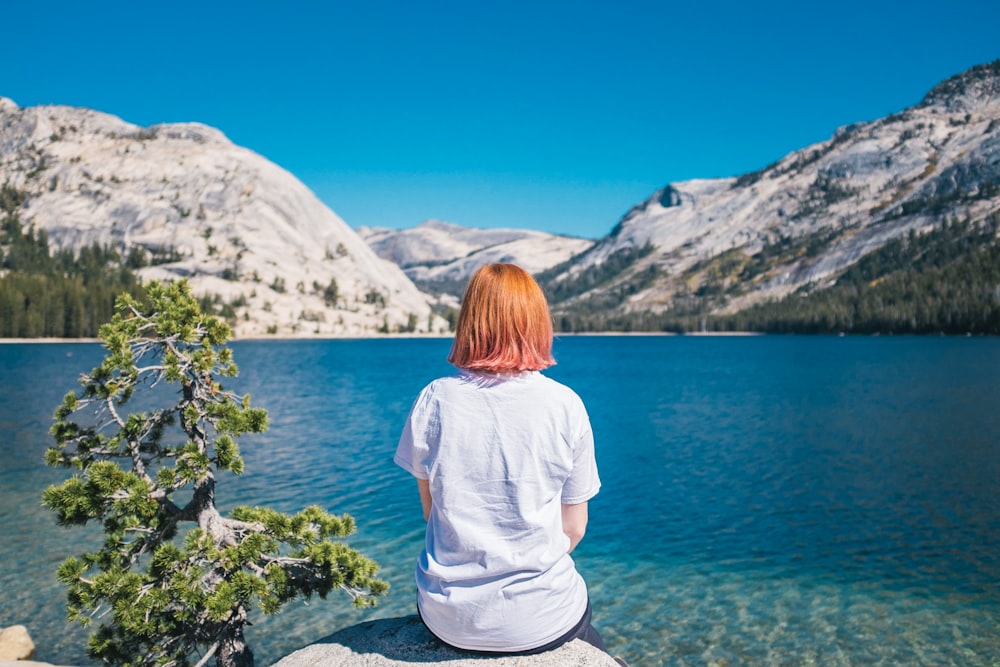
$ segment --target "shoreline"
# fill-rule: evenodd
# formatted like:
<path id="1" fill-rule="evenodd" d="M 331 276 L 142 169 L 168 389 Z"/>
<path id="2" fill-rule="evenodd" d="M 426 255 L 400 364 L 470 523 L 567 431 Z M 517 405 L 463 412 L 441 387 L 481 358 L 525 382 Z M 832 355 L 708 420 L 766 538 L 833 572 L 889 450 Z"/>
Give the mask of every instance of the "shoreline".
<path id="1" fill-rule="evenodd" d="M 556 332 L 553 338 L 576 337 L 699 337 L 703 338 L 732 337 L 794 336 L 809 337 L 934 337 L 963 338 L 998 337 L 994 334 L 983 334 L 903 333 L 898 334 L 872 333 L 777 333 L 746 331 L 700 331 L 679 333 L 675 332 L 637 331 L 626 332 L 609 331 L 605 332 Z M 314 335 L 275 335 L 236 337 L 229 340 L 227 344 L 250 342 L 326 341 L 375 340 L 397 340 L 401 339 L 424 340 L 451 339 L 454 334 L 424 333 L 390 333 L 366 336 L 354 335 L 343 336 L 318 334 Z M 99 338 L 61 338 L 42 337 L 38 338 L 0 338 L 0 344 L 100 344 L 104 341 Z"/>
<path id="2" fill-rule="evenodd" d="M 0 344 L 48 344 L 71 343 L 100 343 L 103 341 L 98 338 L 51 338 L 43 337 L 41 338 L 0 338 Z"/>
<path id="3" fill-rule="evenodd" d="M 296 336 L 283 335 L 236 337 L 231 339 L 226 343 L 273 341 L 306 341 L 408 339 L 422 340 L 453 338 L 453 334 L 422 334 L 391 333 L 366 336 L 308 335 Z M 749 337 L 771 335 L 763 332 L 737 331 L 729 332 L 688 332 L 684 333 L 645 331 L 621 332 L 610 331 L 606 332 L 556 332 L 553 338 L 568 337 L 678 337 L 686 336 L 707 337 Z M 99 344 L 104 342 L 99 338 L 64 338 L 40 337 L 38 338 L 0 338 L 0 344 Z"/>

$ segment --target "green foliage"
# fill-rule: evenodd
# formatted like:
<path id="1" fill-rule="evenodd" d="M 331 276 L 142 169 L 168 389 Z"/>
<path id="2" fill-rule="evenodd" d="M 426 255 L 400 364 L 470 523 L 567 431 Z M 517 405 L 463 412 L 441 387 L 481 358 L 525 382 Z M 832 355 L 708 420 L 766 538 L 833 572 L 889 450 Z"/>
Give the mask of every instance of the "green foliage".
<path id="1" fill-rule="evenodd" d="M 335 307 L 338 299 L 339 294 L 338 285 L 335 278 L 331 278 L 329 282 L 325 288 L 323 288 L 322 293 L 324 301 L 327 307 Z"/>
<path id="2" fill-rule="evenodd" d="M 631 296 L 653 284 L 662 274 L 654 263 L 639 271 L 632 269 L 638 260 L 650 254 L 654 248 L 649 242 L 643 246 L 622 248 L 611 254 L 600 263 L 568 279 L 557 281 L 557 277 L 562 274 L 590 250 L 535 276 L 553 308 L 555 330 L 564 332 L 632 331 L 632 315 L 610 314 Z"/>
<path id="3" fill-rule="evenodd" d="M 151 256 L 149 261 L 150 265 L 154 266 L 173 263 L 183 260 L 183 255 L 171 246 L 164 248 L 159 248 L 151 250 Z"/>
<path id="4" fill-rule="evenodd" d="M 364 303 L 375 306 L 379 309 L 384 309 L 387 303 L 385 295 L 384 295 L 372 287 L 364 296 Z"/>
<path id="5" fill-rule="evenodd" d="M 1000 334 L 1000 242 L 996 234 L 998 220 L 995 216 L 980 227 L 967 222 L 954 222 L 922 235 L 911 233 L 908 237 L 894 240 L 863 258 L 844 273 L 832 287 L 823 290 L 801 291 L 780 301 L 758 305 L 735 315 L 713 318 L 713 326 L 720 328 L 780 332 L 829 333 L 897 333 Z"/>
<path id="6" fill-rule="evenodd" d="M 4 185 L 0 190 L 0 270 L 0 337 L 95 337 L 101 324 L 113 315 L 116 296 L 124 291 L 136 296 L 142 295 L 142 287 L 129 266 L 121 262 L 118 254 L 109 247 L 96 244 L 82 248 L 77 256 L 68 251 L 51 252 L 45 230 L 23 229 L 18 214 L 25 199 L 24 193 Z"/>
<path id="7" fill-rule="evenodd" d="M 0 212 L 9 215 L 15 214 L 23 204 L 26 199 L 26 193 L 5 183 L 0 189 Z"/>
<path id="8" fill-rule="evenodd" d="M 56 574 L 68 590 L 68 618 L 86 624 L 99 623 L 88 643 L 88 655 L 111 665 L 182 667 L 214 658 L 219 667 L 251 667 L 254 659 L 242 633 L 254 606 L 269 615 L 296 597 L 326 596 L 333 589 L 345 590 L 357 605 L 369 605 L 388 588 L 377 576 L 378 565 L 338 540 L 354 532 L 352 517 L 331 515 L 315 505 L 291 516 L 266 508 L 238 507 L 227 517 L 220 514 L 215 503 L 216 476 L 225 471 L 240 475 L 244 466 L 237 442 L 241 435 L 267 430 L 267 411 L 250 406 L 250 398 L 225 390 L 219 380 L 238 374 L 231 350 L 225 346 L 230 337 L 229 324 L 203 311 L 186 282 L 150 284 L 145 300 L 122 294 L 115 315 L 99 330 L 107 352 L 101 364 L 81 378 L 82 389 L 68 394 L 56 410 L 51 431 L 57 444 L 46 452 L 46 463 L 76 471 L 67 481 L 44 490 L 43 502 L 65 526 L 101 522 L 105 542 L 95 551 L 66 559 Z M 126 413 L 133 401 L 160 406 Z"/>
<path id="9" fill-rule="evenodd" d="M 569 312 L 555 318 L 560 330 L 583 331 L 751 331 L 773 333 L 891 333 L 1000 334 L 1000 240 L 997 236 L 1000 216 L 994 214 L 980 224 L 953 221 L 923 234 L 910 233 L 907 237 L 893 240 L 849 267 L 831 287 L 801 290 L 781 300 L 758 304 L 734 314 L 712 315 L 708 312 L 727 294 L 718 278 L 737 272 L 741 281 L 754 280 L 778 257 L 809 255 L 813 246 L 835 236 L 834 231 L 794 242 L 781 240 L 749 258 L 737 249 L 705 263 L 698 268 L 706 278 L 699 292 L 676 296 L 672 307 L 663 313 Z"/>
<path id="10" fill-rule="evenodd" d="M 218 293 L 213 295 L 204 295 L 199 298 L 199 305 L 204 313 L 224 319 L 231 324 L 236 322 L 237 318 L 236 308 L 241 304 L 245 306 L 245 299 L 235 299 L 227 304 Z"/>
<path id="11" fill-rule="evenodd" d="M 611 254 L 601 262 L 569 280 L 557 281 L 555 279 L 584 255 L 578 255 L 564 263 L 540 273 L 536 278 L 546 294 L 547 298 L 551 304 L 558 304 L 578 296 L 609 283 L 640 259 L 650 254 L 653 250 L 653 246 L 647 242 L 643 247 L 624 247 Z M 623 300 L 628 293 L 618 294 L 615 305 Z M 608 303 L 601 303 L 598 307 L 608 307 Z"/>

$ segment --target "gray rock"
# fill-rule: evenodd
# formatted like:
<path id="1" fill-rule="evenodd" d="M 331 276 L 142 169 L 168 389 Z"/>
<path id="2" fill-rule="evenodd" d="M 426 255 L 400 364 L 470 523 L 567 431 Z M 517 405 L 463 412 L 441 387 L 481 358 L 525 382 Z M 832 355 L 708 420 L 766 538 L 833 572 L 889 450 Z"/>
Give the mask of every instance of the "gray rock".
<path id="1" fill-rule="evenodd" d="M 375 620 L 349 627 L 289 655 L 275 663 L 272 667 L 399 667 L 409 665 L 423 667 L 438 665 L 453 667 L 615 667 L 617 663 L 611 656 L 580 640 L 576 640 L 550 652 L 528 656 L 514 656 L 482 657 L 461 652 L 444 645 L 428 632 L 416 615 Z"/>

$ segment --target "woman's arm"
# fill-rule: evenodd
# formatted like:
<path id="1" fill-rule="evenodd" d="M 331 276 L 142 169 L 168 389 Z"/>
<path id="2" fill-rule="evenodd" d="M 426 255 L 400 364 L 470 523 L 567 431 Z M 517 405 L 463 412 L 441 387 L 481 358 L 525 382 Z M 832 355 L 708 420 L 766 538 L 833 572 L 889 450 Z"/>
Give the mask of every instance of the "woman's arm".
<path id="1" fill-rule="evenodd" d="M 585 502 L 571 505 L 562 504 L 562 527 L 564 534 L 566 534 L 570 541 L 570 546 L 567 553 L 572 553 L 577 544 L 581 541 L 585 534 L 588 521 L 588 503 Z"/>
<path id="2" fill-rule="evenodd" d="M 423 513 L 425 521 L 428 520 L 432 505 L 432 501 L 429 484 L 429 480 L 423 479 L 417 479 Z"/>

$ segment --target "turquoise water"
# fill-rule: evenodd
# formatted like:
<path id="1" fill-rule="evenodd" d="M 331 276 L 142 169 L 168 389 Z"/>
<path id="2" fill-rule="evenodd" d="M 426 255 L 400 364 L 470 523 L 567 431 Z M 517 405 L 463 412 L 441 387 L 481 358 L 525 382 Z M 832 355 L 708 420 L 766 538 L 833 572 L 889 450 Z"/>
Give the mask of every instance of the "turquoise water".
<path id="1" fill-rule="evenodd" d="M 559 364 L 547 373 L 577 389 L 591 411 L 604 487 L 591 506 L 589 533 L 573 555 L 589 584 L 597 624 L 610 648 L 640 665 L 1000 665 L 1000 340 L 983 338 L 725 337 L 564 337 L 555 343 Z M 291 511 L 313 502 L 356 516 L 360 531 L 348 541 L 380 562 L 393 589 L 375 610 L 354 611 L 343 596 L 289 605 L 279 616 L 258 619 L 247 634 L 261 666 L 351 623 L 413 613 L 412 563 L 423 539 L 415 482 L 390 461 L 409 404 L 426 381 L 452 370 L 444 361 L 449 340 L 369 340 L 235 343 L 234 350 L 242 372 L 235 385 L 271 413 L 271 431 L 242 441 L 248 473 L 219 483 L 221 504 L 265 504 Z M 23 622 L 39 645 L 36 659 L 61 664 L 88 664 L 81 647 L 86 632 L 64 622 L 64 595 L 53 574 L 58 563 L 97 537 L 92 531 L 58 528 L 39 502 L 40 489 L 65 475 L 40 463 L 52 411 L 78 375 L 101 359 L 99 345 L 0 345 L 0 626 Z"/>

